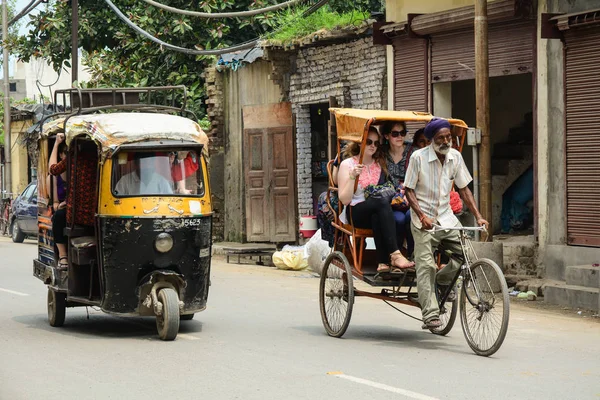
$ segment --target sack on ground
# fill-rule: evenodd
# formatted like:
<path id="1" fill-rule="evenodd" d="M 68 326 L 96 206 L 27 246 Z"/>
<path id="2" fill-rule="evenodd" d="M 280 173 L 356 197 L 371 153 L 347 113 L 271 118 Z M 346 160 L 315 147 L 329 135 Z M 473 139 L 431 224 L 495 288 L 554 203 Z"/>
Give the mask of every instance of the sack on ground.
<path id="1" fill-rule="evenodd" d="M 286 270 L 290 270 L 299 271 L 308 268 L 308 264 L 307 257 L 304 246 L 286 246 L 282 250 L 274 253 L 272 257 L 273 264 L 279 269 Z"/>
<path id="2" fill-rule="evenodd" d="M 307 256 L 308 254 L 307 260 L 309 268 L 320 275 L 323 265 L 324 261 L 331 252 L 328 241 L 322 239 L 321 234 L 321 229 L 319 229 L 310 239 L 305 245 Z"/>

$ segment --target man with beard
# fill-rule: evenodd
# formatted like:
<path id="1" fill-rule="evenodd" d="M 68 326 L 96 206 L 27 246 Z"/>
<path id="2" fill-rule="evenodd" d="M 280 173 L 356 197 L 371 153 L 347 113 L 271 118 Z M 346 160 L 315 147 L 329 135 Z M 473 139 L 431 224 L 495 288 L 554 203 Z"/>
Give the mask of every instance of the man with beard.
<path id="1" fill-rule="evenodd" d="M 452 139 L 451 126 L 447 120 L 434 117 L 425 128 L 424 136 L 431 141 L 430 145 L 413 153 L 410 159 L 404 183 L 407 198 L 410 204 L 413 216 L 411 227 L 415 243 L 415 255 L 418 295 L 418 301 L 421 307 L 424 324 L 423 329 L 440 328 L 439 310 L 436 292 L 436 282 L 443 294 L 461 265 L 453 260 L 438 273 L 432 251 L 443 241 L 444 248 L 456 253 L 461 253 L 459 232 L 455 230 L 430 233 L 426 231 L 432 229 L 434 223 L 444 227 L 461 226 L 449 204 L 453 182 L 458 188 L 460 195 L 475 217 L 478 225 L 489 225 L 478 210 L 468 185 L 472 178 L 459 151 L 452 147 Z M 453 291 L 446 301 L 454 301 L 456 296 Z"/>

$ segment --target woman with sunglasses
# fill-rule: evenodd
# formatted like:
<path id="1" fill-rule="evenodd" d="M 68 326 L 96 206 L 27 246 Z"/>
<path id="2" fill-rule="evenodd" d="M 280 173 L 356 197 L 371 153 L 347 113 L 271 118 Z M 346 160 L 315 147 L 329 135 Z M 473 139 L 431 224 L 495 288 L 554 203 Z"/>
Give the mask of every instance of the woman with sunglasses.
<path id="1" fill-rule="evenodd" d="M 410 143 L 405 141 L 407 130 L 405 122 L 387 121 L 380 127 L 384 138 L 385 139 L 383 149 L 385 156 L 388 178 L 400 192 L 403 192 L 403 184 L 405 177 L 411 148 Z M 408 256 L 412 255 L 414 248 L 414 242 L 410 227 L 410 209 L 406 201 L 398 205 L 393 206 L 393 213 L 395 222 L 397 242 L 399 249 L 403 246 L 406 240 L 407 254 Z"/>
<path id="2" fill-rule="evenodd" d="M 385 159 L 380 147 L 380 136 L 376 128 L 372 127 L 369 131 L 363 157 L 362 164 L 359 164 L 359 156 L 360 144 L 352 143 L 347 146 L 345 152 L 345 159 L 340 165 L 338 176 L 338 191 L 339 199 L 345 207 L 340 215 L 340 220 L 346 225 L 351 218 L 355 228 L 372 229 L 378 257 L 378 272 L 400 272 L 404 269 L 413 267 L 414 263 L 408 261 L 399 250 L 396 239 L 396 230 L 391 205 L 388 199 L 372 197 L 365 198 L 365 190 L 371 185 L 377 185 L 385 182 Z M 356 180 L 359 180 L 355 191 L 354 189 Z"/>

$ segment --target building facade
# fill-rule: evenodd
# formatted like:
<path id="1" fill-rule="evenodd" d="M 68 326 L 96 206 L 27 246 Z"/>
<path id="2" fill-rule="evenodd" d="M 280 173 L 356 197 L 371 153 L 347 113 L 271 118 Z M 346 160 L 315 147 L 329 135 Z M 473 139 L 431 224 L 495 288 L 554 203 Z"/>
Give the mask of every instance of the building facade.
<path id="1" fill-rule="evenodd" d="M 600 147 L 600 136 L 592 121 L 600 109 L 600 87 L 597 81 L 600 71 L 596 49 L 600 46 L 598 1 L 520 0 L 488 1 L 488 34 L 490 89 L 490 133 L 492 145 L 492 177 L 493 223 L 496 234 L 530 229 L 535 241 L 535 268 L 526 270 L 531 276 L 550 280 L 545 292 L 548 300 L 561 304 L 596 309 L 599 301 L 598 276 L 593 269 L 600 259 L 600 212 L 594 195 L 600 184 L 595 172 L 600 166 L 593 152 Z M 428 2 L 387 0 L 387 23 L 380 27 L 379 43 L 387 46 L 388 102 L 391 109 L 420 108 L 440 116 L 460 118 L 475 127 L 473 1 L 444 1 Z M 463 154 L 468 165 L 474 165 L 468 150 Z"/>

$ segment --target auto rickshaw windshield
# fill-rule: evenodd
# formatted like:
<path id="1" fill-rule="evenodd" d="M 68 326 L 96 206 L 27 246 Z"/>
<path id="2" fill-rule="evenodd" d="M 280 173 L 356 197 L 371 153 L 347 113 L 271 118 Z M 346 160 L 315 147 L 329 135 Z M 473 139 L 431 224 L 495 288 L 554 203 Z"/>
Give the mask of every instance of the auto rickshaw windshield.
<path id="1" fill-rule="evenodd" d="M 114 157 L 112 179 L 112 190 L 115 197 L 125 197 L 142 195 L 147 196 L 181 195 L 202 197 L 205 191 L 203 177 L 202 165 L 198 156 L 199 152 L 188 148 L 187 150 L 173 149 L 163 152 L 135 151 L 120 151 Z"/>

